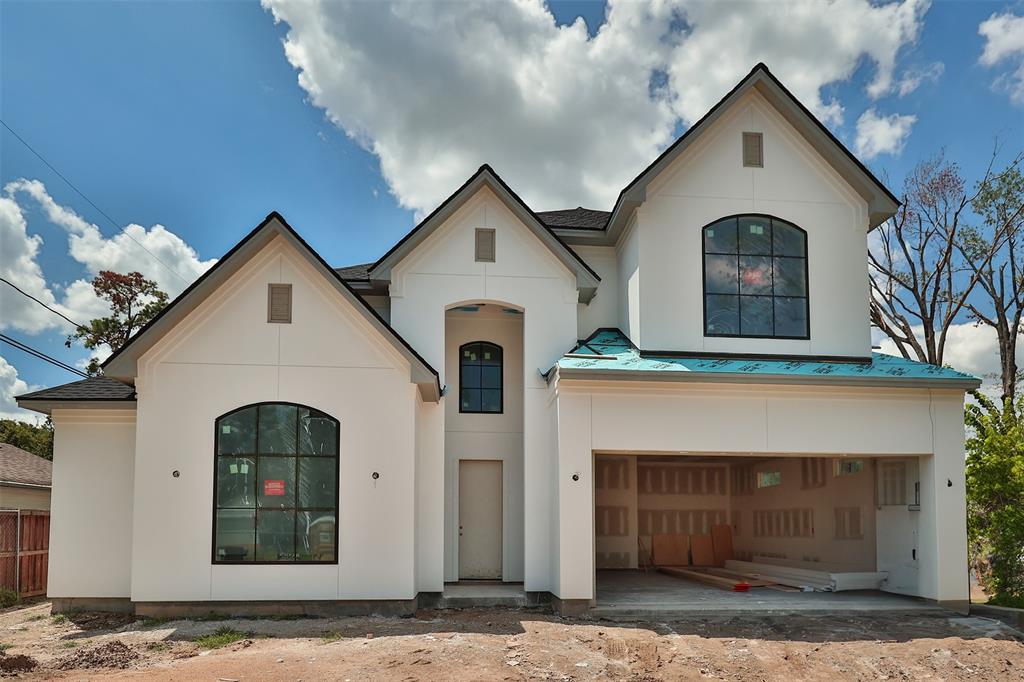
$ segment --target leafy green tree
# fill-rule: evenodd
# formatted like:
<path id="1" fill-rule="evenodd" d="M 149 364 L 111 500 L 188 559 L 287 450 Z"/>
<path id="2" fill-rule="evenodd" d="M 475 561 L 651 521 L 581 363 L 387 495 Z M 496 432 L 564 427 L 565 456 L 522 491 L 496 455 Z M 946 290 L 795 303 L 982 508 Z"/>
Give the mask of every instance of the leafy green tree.
<path id="1" fill-rule="evenodd" d="M 53 459 L 53 425 L 51 420 L 48 416 L 45 422 L 37 425 L 21 421 L 6 419 L 0 420 L 0 442 L 9 444 L 49 460 Z"/>
<path id="2" fill-rule="evenodd" d="M 79 326 L 65 343 L 69 348 L 74 341 L 81 341 L 86 348 L 93 350 L 105 344 L 113 351 L 119 350 L 133 334 L 155 317 L 168 304 L 168 295 L 158 288 L 156 282 L 146 279 L 138 272 L 123 274 L 102 270 L 93 280 L 93 288 L 97 295 L 109 303 L 111 315 L 93 320 L 87 325 Z M 100 359 L 93 357 L 86 370 L 91 374 L 99 373 Z"/>
<path id="3" fill-rule="evenodd" d="M 966 444 L 966 470 L 969 543 L 975 569 L 983 586 L 992 597 L 990 601 L 996 604 L 1024 607 L 1024 433 L 1019 416 L 1024 407 L 1024 398 L 1015 405 L 1007 399 L 1002 405 L 981 393 L 975 393 L 976 404 L 966 405 L 966 422 L 971 432 Z"/>

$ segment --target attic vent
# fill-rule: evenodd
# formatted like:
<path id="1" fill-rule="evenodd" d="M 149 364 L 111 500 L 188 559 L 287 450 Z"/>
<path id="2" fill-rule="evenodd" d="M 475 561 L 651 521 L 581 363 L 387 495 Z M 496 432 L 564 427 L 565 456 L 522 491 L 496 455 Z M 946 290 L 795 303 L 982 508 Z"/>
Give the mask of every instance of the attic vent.
<path id="1" fill-rule="evenodd" d="M 479 228 L 475 232 L 475 260 L 478 262 L 495 262 L 495 230 Z"/>
<path id="2" fill-rule="evenodd" d="M 744 167 L 763 167 L 763 137 L 762 133 L 756 132 L 742 132 L 743 164 Z"/>
<path id="3" fill-rule="evenodd" d="M 268 323 L 291 323 L 292 319 L 292 284 L 268 284 Z"/>

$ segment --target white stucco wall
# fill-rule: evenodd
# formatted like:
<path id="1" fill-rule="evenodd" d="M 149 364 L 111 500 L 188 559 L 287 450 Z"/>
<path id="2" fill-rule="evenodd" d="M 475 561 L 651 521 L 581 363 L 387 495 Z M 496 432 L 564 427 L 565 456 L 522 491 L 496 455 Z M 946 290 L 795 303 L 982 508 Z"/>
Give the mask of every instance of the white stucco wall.
<path id="1" fill-rule="evenodd" d="M 55 429 L 52 479 L 50 543 L 47 593 L 49 597 L 96 598 L 126 598 L 130 596 L 131 543 L 133 524 L 133 491 L 136 414 L 129 410 L 54 410 L 52 414 Z"/>
<path id="2" fill-rule="evenodd" d="M 430 533 L 430 502 L 416 491 L 416 474 L 426 481 L 438 477 L 439 455 L 436 442 L 415 448 L 417 389 L 410 381 L 408 363 L 283 239 L 277 238 L 141 358 L 138 381 L 138 420 L 131 595 L 134 601 L 266 599 L 410 599 L 425 585 L 437 589 L 438 562 L 426 543 L 416 543 L 416 502 L 422 502 L 426 513 L 419 531 Z M 263 401 L 288 401 L 317 408 L 340 421 L 338 565 L 212 565 L 211 556 L 215 418 L 244 405 Z M 266 323 L 267 283 L 290 282 L 293 288 L 293 323 Z M 421 425 L 435 421 L 428 408 L 421 410 Z"/>
<path id="3" fill-rule="evenodd" d="M 635 322 L 631 302 L 619 316 L 634 342 L 648 350 L 747 352 L 867 356 L 870 352 L 866 258 L 867 205 L 756 92 L 750 92 L 730 109 L 647 187 L 647 199 L 637 210 L 637 245 L 628 239 L 620 245 L 620 290 L 631 295 L 632 249 L 636 249 L 642 281 L 639 290 L 639 335 L 633 329 Z M 807 231 L 810 321 L 810 340 L 745 339 L 705 337 L 703 331 L 702 228 L 715 220 L 740 213 L 764 213 L 792 222 Z M 743 131 L 763 132 L 764 168 L 742 167 L 741 142 Z"/>
<path id="4" fill-rule="evenodd" d="M 523 578 L 527 591 L 547 591 L 551 584 L 551 558 L 547 539 L 553 517 L 549 490 L 554 462 L 546 382 L 539 376 L 576 343 L 578 294 L 573 273 L 486 187 L 471 198 L 415 250 L 393 268 L 391 287 L 391 323 L 442 375 L 442 384 L 452 390 L 458 381 L 446 359 L 445 311 L 461 303 L 493 302 L 516 307 L 523 311 L 523 481 L 521 490 L 507 490 L 505 495 L 523 497 Z M 474 229 L 483 227 L 496 230 L 496 263 L 477 263 L 474 258 Z"/>
<path id="5" fill-rule="evenodd" d="M 586 339 L 598 328 L 619 327 L 620 288 L 618 280 L 619 262 L 617 253 L 613 247 L 584 246 L 575 246 L 574 249 L 580 256 L 599 276 L 601 280 L 595 295 L 588 304 L 580 303 L 578 307 L 578 328 L 577 335 L 579 339 Z"/>
<path id="6" fill-rule="evenodd" d="M 922 489 L 919 544 L 921 568 L 918 595 L 946 602 L 967 599 L 964 475 L 963 392 L 950 390 L 880 389 L 643 384 L 563 381 L 557 386 L 558 436 L 559 581 L 552 591 L 563 599 L 592 599 L 594 562 L 593 491 L 593 453 L 703 453 L 721 455 L 831 456 L 844 455 L 920 457 Z"/>

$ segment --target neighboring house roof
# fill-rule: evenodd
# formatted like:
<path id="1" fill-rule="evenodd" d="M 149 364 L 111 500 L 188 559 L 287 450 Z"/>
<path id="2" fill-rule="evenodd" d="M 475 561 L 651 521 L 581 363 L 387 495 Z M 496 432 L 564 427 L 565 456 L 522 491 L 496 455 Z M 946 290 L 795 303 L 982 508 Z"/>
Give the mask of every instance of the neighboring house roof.
<path id="1" fill-rule="evenodd" d="M 392 268 L 425 240 L 481 188 L 486 186 L 507 205 L 512 212 L 546 245 L 559 260 L 575 274 L 581 302 L 588 303 L 596 292 L 600 277 L 559 237 L 525 203 L 497 174 L 491 167 L 485 164 L 458 189 L 374 264 L 369 270 L 370 280 L 390 280 Z"/>
<path id="2" fill-rule="evenodd" d="M 616 380 L 641 381 L 706 381 L 748 383 L 848 385 L 973 389 L 980 386 L 980 379 L 951 369 L 878 353 L 864 358 L 820 358 L 795 356 L 739 355 L 704 353 L 675 353 L 639 351 L 619 329 L 600 329 L 561 358 L 553 368 L 561 379 Z M 555 373 L 549 371 L 548 379 Z"/>
<path id="3" fill-rule="evenodd" d="M 0 443 L 0 484 L 13 484 L 21 486 L 42 487 L 50 487 L 52 480 L 52 462 L 15 446 L 5 443 Z"/>
<path id="4" fill-rule="evenodd" d="M 102 364 L 106 376 L 129 381 L 137 375 L 137 360 L 161 338 L 235 273 L 274 238 L 283 237 L 319 271 L 350 304 L 411 364 L 411 380 L 418 384 L 425 399 L 438 401 L 441 391 L 438 373 L 386 322 L 358 295 L 344 279 L 321 258 L 287 223 L 279 213 L 273 212 L 133 337 L 129 342 Z"/>
<path id="5" fill-rule="evenodd" d="M 592 230 L 603 230 L 606 225 L 611 214 L 610 212 L 578 207 L 574 209 L 568 209 L 536 212 L 536 214 L 547 227 L 552 228 Z"/>

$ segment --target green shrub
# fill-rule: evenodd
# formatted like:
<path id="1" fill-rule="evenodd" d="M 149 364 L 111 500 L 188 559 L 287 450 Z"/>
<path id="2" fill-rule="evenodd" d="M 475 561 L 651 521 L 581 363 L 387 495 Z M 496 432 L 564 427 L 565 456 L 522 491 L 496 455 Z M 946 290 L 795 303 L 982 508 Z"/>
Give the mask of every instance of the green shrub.
<path id="1" fill-rule="evenodd" d="M 18 593 L 13 590 L 6 588 L 0 588 L 0 608 L 7 608 L 17 604 L 21 601 Z"/>

